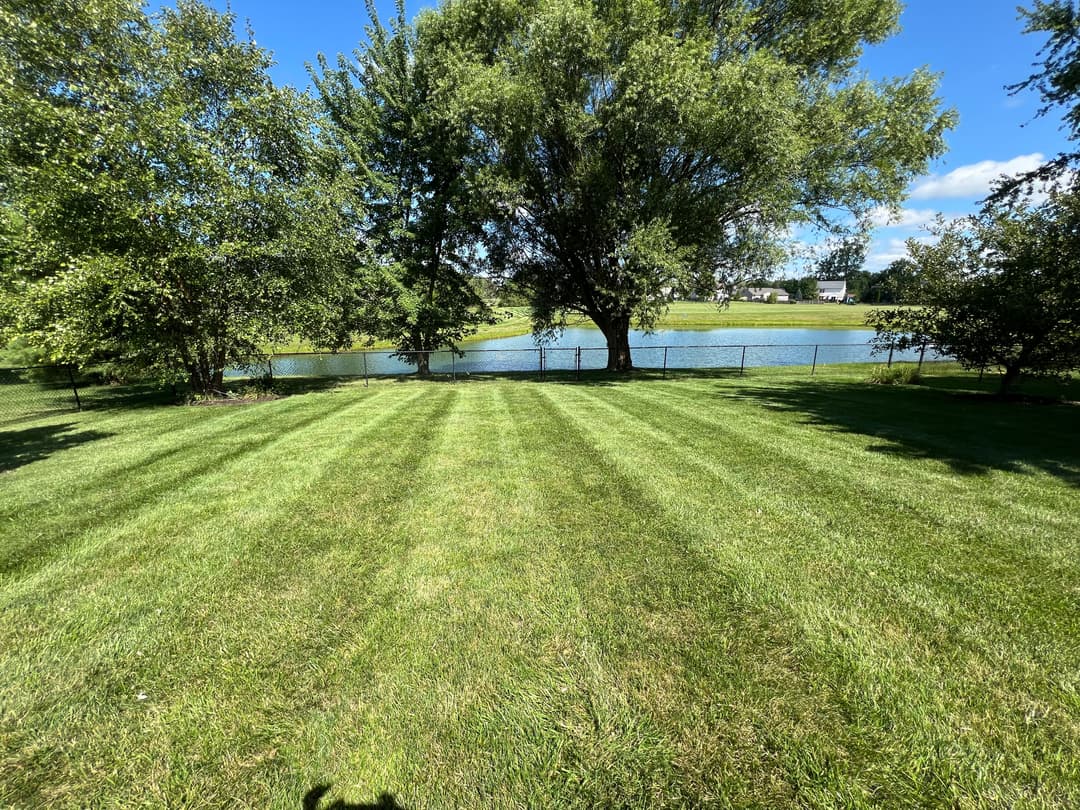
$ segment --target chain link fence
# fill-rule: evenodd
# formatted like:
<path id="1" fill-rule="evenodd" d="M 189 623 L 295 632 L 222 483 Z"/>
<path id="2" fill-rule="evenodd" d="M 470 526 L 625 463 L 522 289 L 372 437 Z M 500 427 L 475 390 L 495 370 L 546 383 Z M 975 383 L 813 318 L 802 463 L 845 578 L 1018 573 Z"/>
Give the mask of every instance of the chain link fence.
<path id="1" fill-rule="evenodd" d="M 22 420 L 52 413 L 77 410 L 81 409 L 81 400 L 72 367 L 64 366 L 34 366 L 14 368 L 0 368 L 0 424 Z"/>
<path id="2" fill-rule="evenodd" d="M 444 350 L 424 352 L 401 352 L 382 350 L 333 353 L 295 353 L 271 355 L 266 361 L 230 370 L 226 376 L 233 379 L 257 377 L 372 378 L 414 375 L 423 368 L 433 377 L 454 380 L 475 375 L 520 374 L 536 379 L 580 380 L 583 373 L 602 371 L 607 364 L 607 348 L 583 345 L 579 347 L 539 347 L 528 349 L 466 349 L 460 353 Z M 812 375 L 822 367 L 833 364 L 906 362 L 919 363 L 951 359 L 929 346 L 920 349 L 880 352 L 868 344 L 773 344 L 637 346 L 631 349 L 635 368 L 667 375 L 708 369 L 743 374 L 749 369 L 771 366 L 805 366 Z M 35 366 L 16 368 L 0 368 L 0 424 L 82 408 L 78 380 L 70 366 Z"/>
<path id="3" fill-rule="evenodd" d="M 381 377 L 415 375 L 421 368 L 433 377 L 455 379 L 468 376 L 509 373 L 528 374 L 537 378 L 580 379 L 582 372 L 604 371 L 607 363 L 607 348 L 582 346 L 578 347 L 539 347 L 528 349 L 465 349 L 458 353 L 447 350 L 416 352 L 374 350 L 333 353 L 287 353 L 271 355 L 265 363 L 234 370 L 230 376 L 305 377 Z M 823 366 L 839 364 L 908 362 L 919 363 L 949 359 L 930 346 L 903 351 L 879 351 L 869 344 L 760 344 L 640 346 L 630 348 L 635 368 L 662 373 L 700 369 L 727 370 L 745 373 L 747 369 L 774 366 L 805 366 L 813 375 Z"/>

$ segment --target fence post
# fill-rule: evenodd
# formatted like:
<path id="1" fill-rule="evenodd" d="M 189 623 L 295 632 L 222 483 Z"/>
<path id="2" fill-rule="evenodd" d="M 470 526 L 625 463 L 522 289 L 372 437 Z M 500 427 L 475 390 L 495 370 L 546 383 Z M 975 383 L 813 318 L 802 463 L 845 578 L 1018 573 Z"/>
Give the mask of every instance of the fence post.
<path id="1" fill-rule="evenodd" d="M 539 369 L 540 379 L 542 382 L 545 378 L 544 369 L 544 350 L 542 346 L 538 348 L 539 358 Z"/>
<path id="2" fill-rule="evenodd" d="M 744 376 L 745 363 L 746 349 L 747 347 L 743 344 L 741 353 L 740 372 L 740 376 Z"/>
<path id="3" fill-rule="evenodd" d="M 272 356 L 268 355 L 267 359 L 268 369 L 268 375 L 271 382 L 273 381 L 273 377 Z"/>
<path id="4" fill-rule="evenodd" d="M 925 354 L 927 348 L 926 343 L 922 343 L 918 364 L 918 369 L 920 373 L 922 368 Z"/>
<path id="5" fill-rule="evenodd" d="M 668 347 L 664 346 L 663 367 L 663 378 L 666 379 L 667 366 L 668 358 Z"/>
<path id="6" fill-rule="evenodd" d="M 456 353 L 451 350 L 452 366 L 452 382 L 456 382 Z"/>
<path id="7" fill-rule="evenodd" d="M 78 392 L 76 383 L 73 375 L 72 366 L 68 364 L 67 368 L 69 379 L 73 392 L 77 406 L 77 410 L 81 411 L 81 401 Z"/>
<path id="8" fill-rule="evenodd" d="M 576 380 L 580 381 L 581 365 L 581 347 L 579 346 L 576 351 Z"/>
<path id="9" fill-rule="evenodd" d="M 812 367 L 812 377 L 816 372 L 816 364 L 818 356 L 819 345 L 815 344 L 814 349 L 814 353 Z"/>
<path id="10" fill-rule="evenodd" d="M 894 346 L 890 344 L 890 349 L 888 359 L 888 364 L 887 362 L 888 367 L 891 367 L 893 360 Z"/>
<path id="11" fill-rule="evenodd" d="M 368 387 L 368 373 L 367 352 L 362 352 L 363 363 L 364 383 L 365 387 Z"/>

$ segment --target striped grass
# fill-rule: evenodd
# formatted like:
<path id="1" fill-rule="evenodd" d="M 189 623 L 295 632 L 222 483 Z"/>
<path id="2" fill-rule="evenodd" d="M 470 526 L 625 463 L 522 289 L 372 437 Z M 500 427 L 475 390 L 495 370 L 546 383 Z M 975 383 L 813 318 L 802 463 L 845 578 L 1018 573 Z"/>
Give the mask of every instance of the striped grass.
<path id="1" fill-rule="evenodd" d="M 592 379 L 583 384 L 501 380 L 461 384 L 381 381 L 238 407 L 99 407 L 3 428 L 0 449 L 0 805 L 18 807 L 298 807 L 317 786 L 331 785 L 318 807 L 939 807 L 1070 807 L 1080 804 L 1080 453 L 1077 406 L 995 402 L 949 391 L 972 381 L 931 374 L 931 386 L 885 388 L 864 383 L 865 371 L 832 370 L 825 380 L 787 369 L 740 378 Z"/>

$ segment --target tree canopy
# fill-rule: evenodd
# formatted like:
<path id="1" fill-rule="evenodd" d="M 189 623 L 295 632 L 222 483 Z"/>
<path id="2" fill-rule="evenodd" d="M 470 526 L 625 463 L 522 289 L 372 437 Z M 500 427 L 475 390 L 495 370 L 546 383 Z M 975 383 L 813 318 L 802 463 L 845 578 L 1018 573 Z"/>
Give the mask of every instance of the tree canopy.
<path id="1" fill-rule="evenodd" d="M 864 44 L 880 42 L 896 30 L 899 3 L 859 0 L 800 3 L 760 0 L 692 5 L 646 0 L 611 3 L 591 0 L 460 0 L 426 16 L 420 29 L 440 63 L 438 98 L 478 132 L 490 169 L 485 178 L 502 214 L 494 228 L 489 252 L 494 264 L 530 290 L 536 329 L 557 330 L 571 313 L 588 315 L 607 336 L 610 369 L 631 368 L 628 334 L 631 323 L 649 329 L 666 305 L 668 288 L 701 288 L 765 269 L 776 261 L 780 234 L 794 223 L 841 230 L 850 217 L 901 200 L 909 180 L 944 150 L 942 136 L 954 119 L 935 99 L 935 78 L 927 72 L 877 82 L 857 76 L 854 69 Z"/>
<path id="2" fill-rule="evenodd" d="M 170 377 L 184 373 L 198 392 L 221 388 L 223 369 L 259 356 L 266 341 L 303 328 L 300 320 L 327 281 L 327 267 L 340 259 L 340 208 L 315 173 L 319 158 L 311 136 L 314 118 L 310 105 L 293 90 L 275 88 L 268 78 L 269 56 L 252 42 L 236 39 L 233 18 L 188 0 L 149 19 L 135 2 L 96 0 L 90 3 L 30 2 L 8 5 L 1 20 L 0 63 L 15 80 L 1 89 L 0 140 L 4 145 L 2 203 L 10 221 L 5 244 L 12 257 L 3 287 L 9 331 L 28 336 L 57 360 L 79 362 L 108 361 L 119 367 Z"/>
<path id="3" fill-rule="evenodd" d="M 1025 22 L 1024 34 L 1046 34 L 1046 41 L 1038 54 L 1042 61 L 1036 63 L 1037 70 L 1025 79 L 1006 88 L 1013 94 L 1031 89 L 1039 93 L 1042 104 L 1036 114 L 1041 117 L 1060 110 L 1071 141 L 1080 140 L 1080 9 L 1074 0 L 1037 0 L 1030 8 L 1019 7 L 1018 11 Z M 1016 178 L 1001 178 L 990 198 L 993 202 L 1022 197 L 1040 184 L 1063 188 L 1073 182 L 1073 171 L 1080 160 L 1080 150 L 1062 152 L 1041 166 Z"/>
<path id="4" fill-rule="evenodd" d="M 968 368 L 1002 368 L 1001 393 L 1006 394 L 1021 374 L 1062 375 L 1080 367 L 1080 219 L 1080 197 L 1060 192 L 1040 207 L 1028 208 L 1000 205 L 986 208 L 978 215 L 938 226 L 936 244 L 907 243 L 919 273 L 920 289 L 916 300 L 922 307 L 873 311 L 867 320 L 877 331 L 878 345 L 902 348 L 930 344 L 938 347 Z"/>
<path id="5" fill-rule="evenodd" d="M 458 341 L 492 318 L 487 306 L 469 281 L 483 264 L 479 248 L 488 216 L 476 187 L 481 154 L 473 132 L 435 103 L 433 66 L 400 2 L 389 30 L 380 21 L 373 3 L 368 1 L 367 43 L 356 51 L 352 60 L 340 56 L 334 69 L 320 57 L 320 72 L 312 74 L 325 112 L 324 131 L 337 153 L 336 169 L 354 199 L 351 208 L 362 213 L 355 222 L 364 239 L 368 263 L 354 278 L 358 305 L 343 317 L 344 330 L 392 341 L 406 361 L 415 364 L 422 375 L 428 372 L 429 352 L 444 347 L 456 350 Z"/>

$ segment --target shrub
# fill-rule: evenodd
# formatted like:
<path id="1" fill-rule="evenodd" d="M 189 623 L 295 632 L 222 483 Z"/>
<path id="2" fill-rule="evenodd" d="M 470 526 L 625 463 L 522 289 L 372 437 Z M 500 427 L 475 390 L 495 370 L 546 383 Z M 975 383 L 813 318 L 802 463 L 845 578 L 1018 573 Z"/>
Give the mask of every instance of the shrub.
<path id="1" fill-rule="evenodd" d="M 921 375 L 918 367 L 911 365 L 896 365 L 892 366 L 878 365 L 871 372 L 868 382 L 875 384 L 890 385 L 918 385 L 921 381 Z"/>

